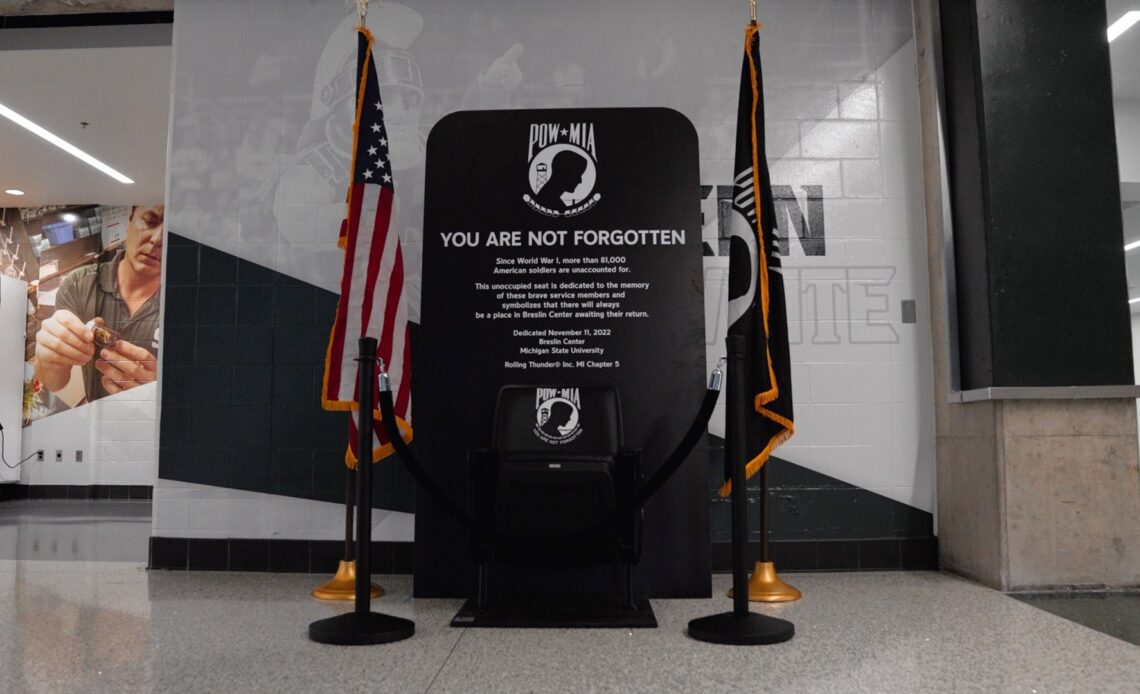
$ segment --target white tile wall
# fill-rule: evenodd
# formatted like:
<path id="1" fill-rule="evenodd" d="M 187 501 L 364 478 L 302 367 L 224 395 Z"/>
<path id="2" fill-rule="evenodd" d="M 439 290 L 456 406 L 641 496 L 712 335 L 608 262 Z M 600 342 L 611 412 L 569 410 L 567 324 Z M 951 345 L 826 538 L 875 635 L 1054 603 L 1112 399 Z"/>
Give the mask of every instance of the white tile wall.
<path id="1" fill-rule="evenodd" d="M 810 370 L 810 387 L 808 391 L 808 402 L 819 403 L 890 403 L 891 397 L 888 364 L 871 362 L 861 364 L 843 363 L 822 363 L 812 364 Z"/>
<path id="2" fill-rule="evenodd" d="M 848 407 L 850 413 L 852 437 L 849 442 L 854 445 L 873 445 L 880 442 L 892 440 L 892 406 L 887 404 L 860 403 Z"/>
<path id="3" fill-rule="evenodd" d="M 341 504 L 309 500 L 160 479 L 154 489 L 154 511 L 152 531 L 155 536 L 210 538 L 342 540 L 344 531 L 344 508 Z M 413 514 L 373 509 L 373 540 L 378 541 L 411 541 L 414 536 L 414 518 Z"/>
<path id="4" fill-rule="evenodd" d="M 867 159 L 854 160 L 842 162 L 843 187 L 843 195 L 852 198 L 883 198 L 884 186 L 881 162 L 877 160 Z"/>
<path id="5" fill-rule="evenodd" d="M 824 159 L 877 159 L 880 153 L 878 123 L 871 121 L 801 121 L 801 147 L 803 156 L 807 158 Z M 832 95 L 836 88 L 831 87 Z"/>
<path id="6" fill-rule="evenodd" d="M 27 299 L 27 284 L 23 281 L 0 274 L 0 399 L 0 424 L 4 425 L 3 456 L 10 465 L 14 465 L 26 455 L 22 448 L 22 398 L 24 377 L 23 368 L 25 343 L 24 339 Z M 18 481 L 21 471 L 0 465 L 0 482 Z"/>
<path id="7" fill-rule="evenodd" d="M 25 456 L 39 449 L 45 449 L 45 460 L 41 462 L 31 461 L 23 466 L 22 481 L 29 484 L 106 485 L 153 485 L 156 477 L 157 446 L 156 403 L 157 384 L 152 383 L 100 399 L 92 403 L 35 421 L 24 430 L 23 450 Z M 83 450 L 83 463 L 75 462 L 75 450 Z M 54 451 L 63 450 L 63 462 L 54 461 Z"/>
<path id="8" fill-rule="evenodd" d="M 803 107 L 803 140 L 771 165 L 773 182 L 786 185 L 823 183 L 827 249 L 824 257 L 805 257 L 794 239 L 784 264 L 798 434 L 778 453 L 797 463 L 930 512 L 933 508 L 934 437 L 927 277 L 913 44 L 909 39 L 865 81 L 835 83 L 839 104 L 831 113 L 820 113 L 821 104 L 831 103 L 814 90 L 815 99 Z M 723 302 L 721 259 L 706 261 L 707 305 L 713 296 Z M 709 333 L 714 336 L 709 359 L 723 351 L 717 342 L 724 333 L 723 314 L 710 311 Z M 901 301 L 916 300 L 918 324 L 901 325 Z M 795 106 L 783 105 L 780 117 L 795 118 Z M 891 26 L 903 20 L 891 13 Z"/>
<path id="9" fill-rule="evenodd" d="M 879 114 L 877 89 L 874 83 L 851 82 L 838 84 L 839 106 L 838 117 L 845 120 L 856 120 L 861 119 L 876 120 Z"/>

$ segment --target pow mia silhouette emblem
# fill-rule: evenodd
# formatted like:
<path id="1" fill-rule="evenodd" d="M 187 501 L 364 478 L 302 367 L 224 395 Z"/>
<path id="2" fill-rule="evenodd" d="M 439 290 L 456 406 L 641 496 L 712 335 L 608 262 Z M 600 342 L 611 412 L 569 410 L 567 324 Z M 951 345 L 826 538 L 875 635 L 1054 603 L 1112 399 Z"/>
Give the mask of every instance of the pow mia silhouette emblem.
<path id="1" fill-rule="evenodd" d="M 556 445 L 568 443 L 578 438 L 582 433 L 580 421 L 580 396 L 578 388 L 536 388 L 536 423 L 533 431 L 537 438 L 546 443 Z"/>
<path id="2" fill-rule="evenodd" d="M 594 191 L 597 174 L 597 157 L 593 123 L 540 123 L 530 125 L 528 149 L 529 172 L 528 177 L 531 192 L 523 195 L 523 199 L 533 210 L 548 216 L 562 218 L 575 216 L 593 208 L 602 196 Z"/>

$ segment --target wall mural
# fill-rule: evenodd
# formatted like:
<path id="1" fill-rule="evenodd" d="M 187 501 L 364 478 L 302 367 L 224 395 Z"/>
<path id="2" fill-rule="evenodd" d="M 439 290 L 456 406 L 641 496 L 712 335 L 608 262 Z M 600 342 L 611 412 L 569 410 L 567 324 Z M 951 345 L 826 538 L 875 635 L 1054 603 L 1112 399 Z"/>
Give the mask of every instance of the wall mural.
<path id="1" fill-rule="evenodd" d="M 169 300 L 157 503 L 195 493 L 189 515 L 156 522 L 157 534 L 182 537 L 204 525 L 239 524 L 244 537 L 336 538 L 342 522 L 337 506 L 307 499 L 335 499 L 340 489 L 330 481 L 324 439 L 292 425 L 314 428 L 322 415 L 306 377 L 325 349 L 321 325 L 313 325 L 312 296 L 324 303 L 338 291 L 343 255 L 334 242 L 344 215 L 353 112 L 355 12 L 342 0 L 266 0 L 244 3 L 180 0 L 175 12 L 168 229 L 193 247 L 170 249 L 169 276 L 185 282 L 209 268 L 210 295 L 244 291 L 253 310 L 207 321 Z M 798 433 L 781 451 L 788 461 L 833 480 L 815 480 L 795 512 L 818 515 L 829 528 L 854 527 L 868 515 L 863 504 L 834 501 L 834 478 L 928 514 L 933 508 L 933 411 L 914 29 L 909 0 L 795 0 L 762 6 L 768 150 L 785 273 Z M 646 7 L 589 0 L 519 3 L 502 0 L 387 0 L 369 11 L 398 201 L 393 225 L 401 234 L 411 320 L 419 324 L 425 136 L 441 118 L 463 109 L 647 106 L 674 108 L 694 122 L 699 138 L 707 352 L 710 364 L 724 351 L 727 218 L 745 6 L 734 0 L 659 0 Z M 274 441 L 273 453 L 225 445 L 214 424 L 223 408 L 234 417 L 254 399 L 271 407 L 268 423 L 242 412 L 235 429 Z M 233 263 L 271 270 L 282 276 L 245 291 Z M 240 460 L 241 466 L 217 464 L 207 480 L 202 460 Z M 397 530 L 386 538 L 410 539 L 410 518 Z M 865 531 L 878 537 L 895 531 L 880 524 Z M 710 434 L 723 434 L 723 418 L 715 415 Z M 195 406 L 194 389 L 212 394 Z M 851 508 L 850 518 L 836 519 L 838 507 Z M 251 480 L 224 481 L 239 472 Z"/>
<path id="2" fill-rule="evenodd" d="M 108 206 L 88 205 L 0 209 L 0 272 L 28 282 L 28 314 L 23 416 L 23 425 L 156 380 L 160 337 L 159 324 L 165 206 Z"/>

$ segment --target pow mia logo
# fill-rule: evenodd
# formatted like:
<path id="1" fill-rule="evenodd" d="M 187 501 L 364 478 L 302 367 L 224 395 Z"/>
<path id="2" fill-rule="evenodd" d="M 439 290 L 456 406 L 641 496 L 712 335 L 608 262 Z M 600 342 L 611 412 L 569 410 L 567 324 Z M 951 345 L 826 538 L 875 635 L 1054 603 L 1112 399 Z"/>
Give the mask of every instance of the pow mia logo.
<path id="1" fill-rule="evenodd" d="M 533 431 L 537 438 L 546 443 L 557 445 L 569 443 L 583 434 L 580 422 L 580 396 L 578 388 L 536 388 L 536 423 Z"/>
<path id="2" fill-rule="evenodd" d="M 529 170 L 528 179 L 531 192 L 523 195 L 523 200 L 534 210 L 550 217 L 563 218 L 575 216 L 593 208 L 602 196 L 594 192 L 597 170 L 597 158 L 593 123 L 539 123 L 530 125 L 528 151 Z"/>

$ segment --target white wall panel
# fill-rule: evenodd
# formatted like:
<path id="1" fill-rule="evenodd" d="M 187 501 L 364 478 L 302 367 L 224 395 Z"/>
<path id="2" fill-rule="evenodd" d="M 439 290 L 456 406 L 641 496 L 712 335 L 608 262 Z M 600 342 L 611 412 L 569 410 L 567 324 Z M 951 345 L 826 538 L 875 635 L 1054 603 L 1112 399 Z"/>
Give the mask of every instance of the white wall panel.
<path id="1" fill-rule="evenodd" d="M 800 432 L 781 452 L 792 461 L 927 510 L 932 510 L 933 419 L 924 222 L 915 59 L 909 1 L 780 0 L 760 4 L 772 183 L 791 187 L 806 212 L 805 186 L 822 186 L 827 254 L 806 257 L 798 239 L 791 240 L 785 265 L 793 327 L 792 368 Z M 418 302 L 423 176 L 422 145 L 433 122 L 462 108 L 660 106 L 678 109 L 693 121 L 699 134 L 702 184 L 730 185 L 746 4 L 733 0 L 663 0 L 635 5 L 584 0 L 521 3 L 502 0 L 408 0 L 372 10 L 367 21 L 379 38 L 377 49 L 414 64 L 419 79 L 382 85 L 389 128 L 404 145 L 393 149 L 399 217 L 414 304 Z M 348 169 L 343 137 L 351 126 L 351 112 L 328 108 L 338 98 L 333 77 L 352 68 L 354 42 L 348 5 L 342 0 L 180 0 L 176 7 L 168 229 L 334 292 L 339 282 L 340 254 L 334 244 L 343 209 L 344 184 L 330 180 Z M 183 486 L 163 482 L 156 494 L 156 534 L 185 535 L 225 532 L 230 536 L 339 537 L 338 524 L 321 503 L 220 490 L 222 504 L 192 503 Z M 723 351 L 725 257 L 705 259 L 710 364 Z M 517 43 L 518 85 L 480 79 Z M 718 253 L 715 194 L 704 202 L 706 239 Z M 901 301 L 916 300 L 919 324 L 901 325 Z M 403 515 L 388 517 L 394 540 L 412 527 Z M 195 518 L 200 512 L 225 515 L 225 531 Z M 180 500 L 177 512 L 157 513 L 168 500 Z"/>
<path id="2" fill-rule="evenodd" d="M 33 460 L 25 464 L 21 480 L 29 484 L 77 485 L 153 485 L 156 477 L 156 383 L 151 383 L 108 396 L 89 404 L 37 420 L 24 430 L 24 456 L 39 449 L 45 449 L 45 460 L 40 462 Z M 75 462 L 76 450 L 83 451 L 83 462 Z M 55 450 L 62 450 L 63 461 L 55 461 Z"/>
<path id="3" fill-rule="evenodd" d="M 16 465 L 24 456 L 22 448 L 22 406 L 24 375 L 25 328 L 27 316 L 27 282 L 0 274 L 0 425 L 4 425 L 3 457 L 11 465 Z M 0 482 L 17 481 L 21 475 L 19 469 L 0 464 Z"/>
<path id="4" fill-rule="evenodd" d="M 154 490 L 154 511 L 152 530 L 155 536 L 215 538 L 329 540 L 344 540 L 344 506 L 340 504 L 159 479 Z M 373 509 L 373 541 L 412 541 L 414 534 L 414 515 L 407 513 Z"/>

